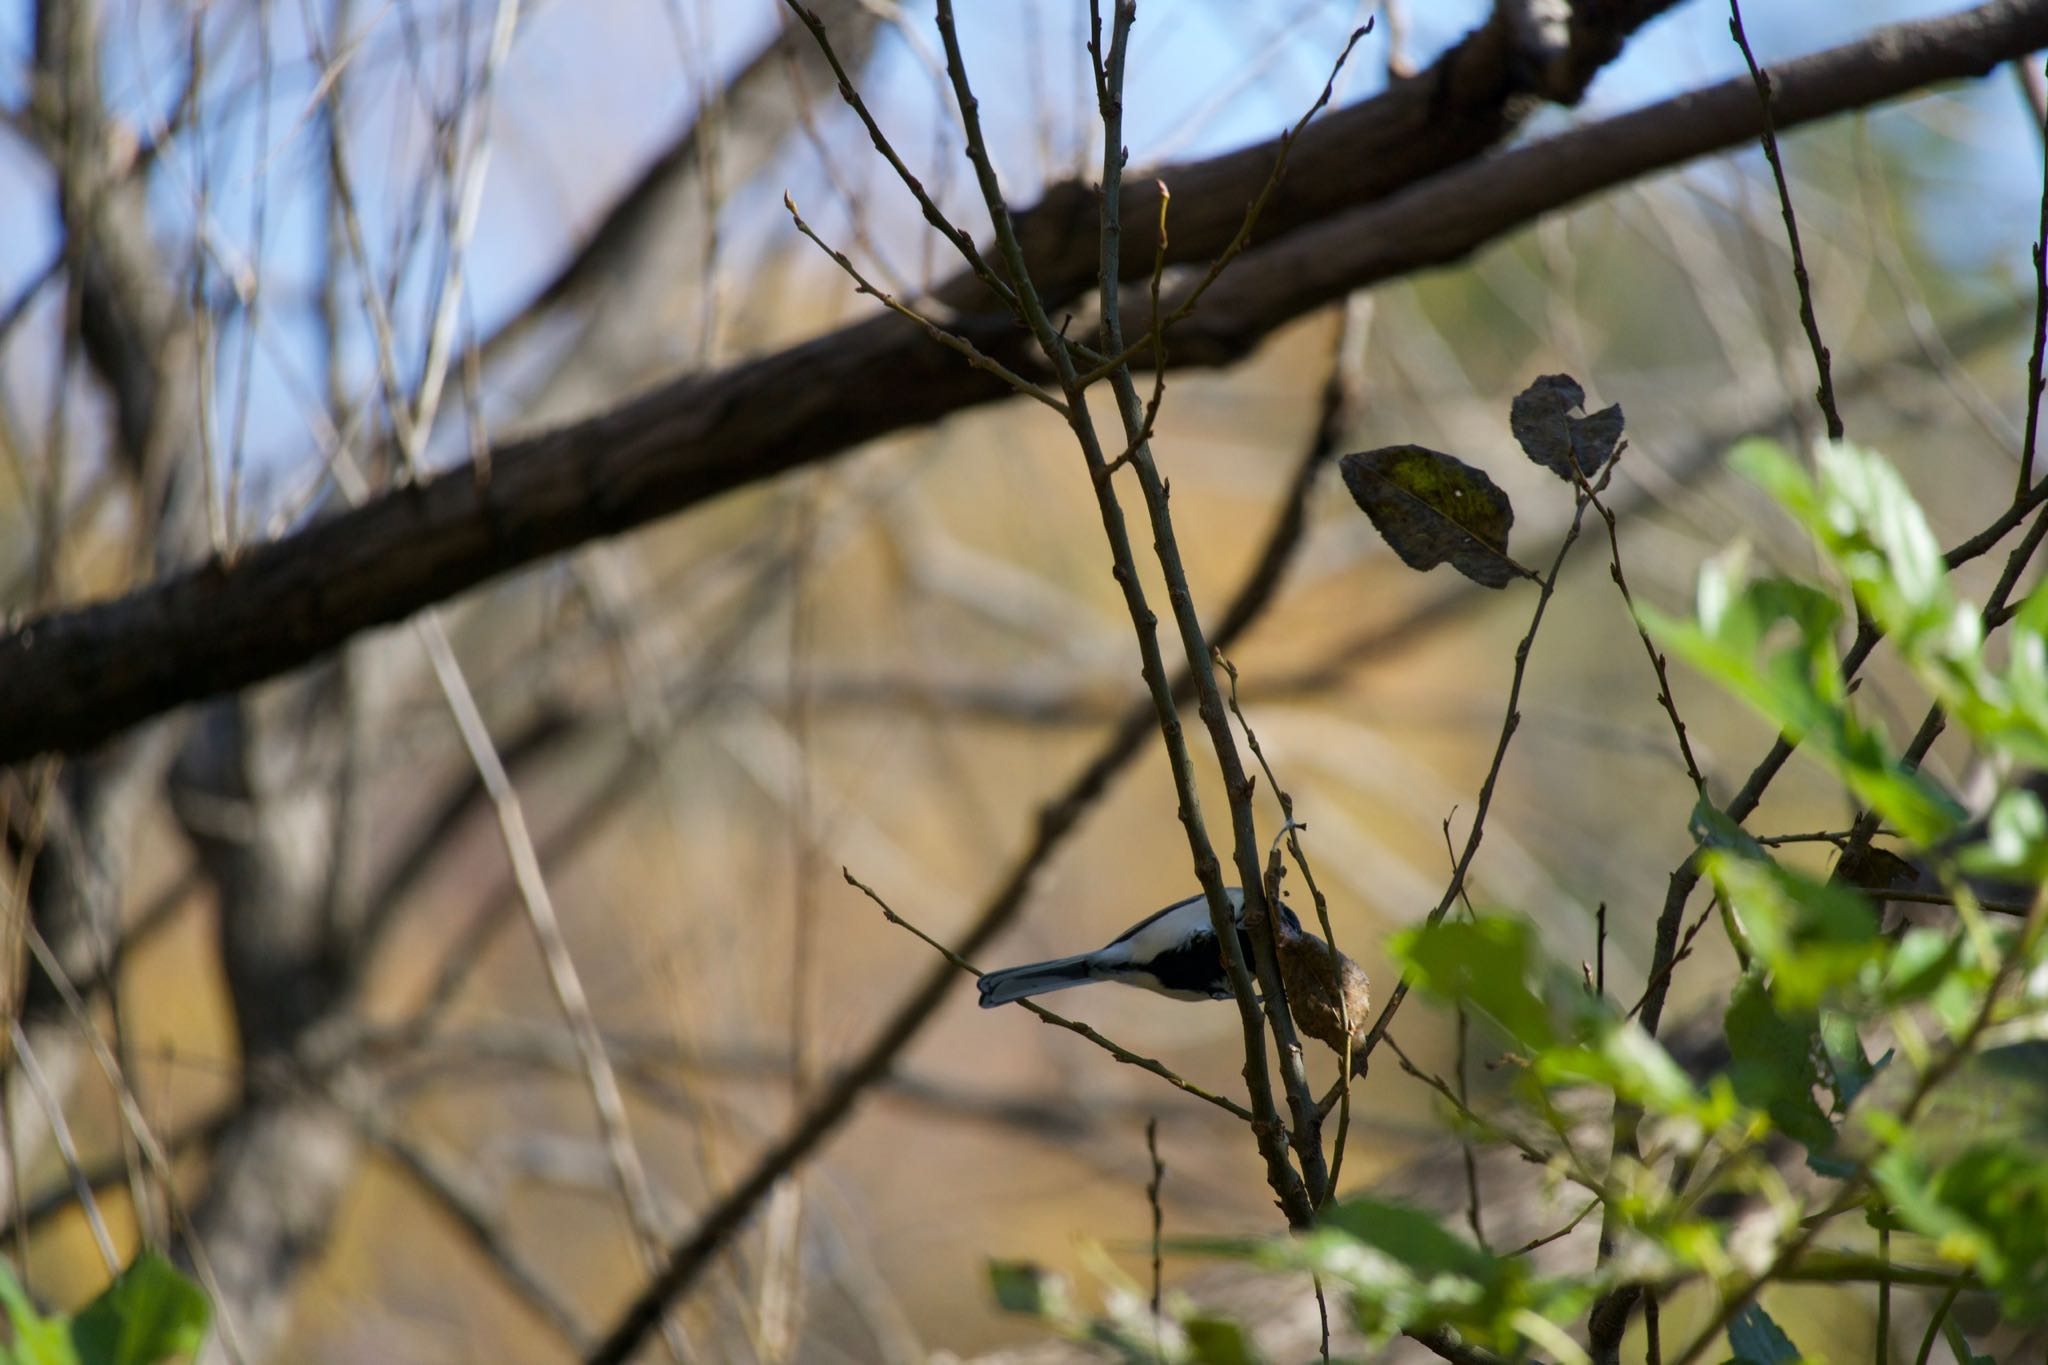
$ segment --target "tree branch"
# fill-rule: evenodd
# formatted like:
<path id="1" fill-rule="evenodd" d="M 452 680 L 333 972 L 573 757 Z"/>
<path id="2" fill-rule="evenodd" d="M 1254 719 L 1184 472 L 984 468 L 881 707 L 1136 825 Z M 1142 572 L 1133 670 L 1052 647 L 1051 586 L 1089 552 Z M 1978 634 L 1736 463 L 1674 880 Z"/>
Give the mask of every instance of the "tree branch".
<path id="1" fill-rule="evenodd" d="M 84 750 L 148 715 L 305 664 L 362 630 L 391 622 L 556 551 L 635 527 L 745 484 L 836 455 L 864 441 L 1007 396 L 1009 386 L 967 368 L 900 319 L 885 315 L 714 374 L 683 378 L 595 418 L 497 447 L 487 481 L 465 466 L 244 553 L 232 566 L 212 565 L 169 578 L 117 600 L 34 619 L 0 640 L 0 763 L 42 752 Z M 1305 137 L 1292 156 L 1294 171 L 1261 220 L 1284 235 L 1244 254 L 1172 336 L 1174 365 L 1219 364 L 1244 354 L 1278 325 L 1372 282 L 1457 259 L 1498 236 L 1599 190 L 1754 138 L 1762 123 L 1747 76 L 1449 172 L 1367 208 L 1387 187 L 1383 170 L 1354 142 L 1343 167 L 1329 168 L 1330 145 Z M 2001 61 L 2048 44 L 2048 7 L 2035 0 L 2000 0 L 1954 16 L 1879 31 L 1858 42 L 1783 65 L 1774 74 L 1776 124 L 1782 129 L 1992 69 Z M 1259 149 L 1176 170 L 1175 255 L 1221 243 L 1192 220 L 1196 204 L 1229 204 L 1230 231 L 1271 163 Z M 1026 340 L 1004 318 L 961 317 L 951 329 L 1021 374 L 1036 371 Z M 1386 96 L 1331 116 L 1321 134 L 1349 128 L 1366 147 Z M 1149 300 L 1132 301 L 1132 334 L 1149 324 Z M 1306 181 L 1324 218 L 1303 228 Z M 1126 247 L 1150 271 L 1148 241 Z"/>

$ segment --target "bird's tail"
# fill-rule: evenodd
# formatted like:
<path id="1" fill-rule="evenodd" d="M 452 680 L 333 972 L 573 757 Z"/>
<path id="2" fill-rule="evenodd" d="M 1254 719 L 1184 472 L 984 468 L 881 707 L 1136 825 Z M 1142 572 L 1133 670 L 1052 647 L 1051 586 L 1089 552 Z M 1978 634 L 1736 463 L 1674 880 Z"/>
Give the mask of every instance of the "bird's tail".
<path id="1" fill-rule="evenodd" d="M 988 972 L 979 981 L 980 1006 L 990 1008 L 1028 997 L 1085 984 L 1095 979 L 1091 969 L 1092 952 Z"/>

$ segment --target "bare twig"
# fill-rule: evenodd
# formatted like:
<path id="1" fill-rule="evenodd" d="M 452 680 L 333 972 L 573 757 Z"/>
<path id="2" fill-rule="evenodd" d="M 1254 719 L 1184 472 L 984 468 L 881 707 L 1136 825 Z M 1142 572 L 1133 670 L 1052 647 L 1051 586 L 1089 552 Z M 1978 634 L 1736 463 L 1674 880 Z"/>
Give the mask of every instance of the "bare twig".
<path id="1" fill-rule="evenodd" d="M 1824 416 L 1830 439 L 1840 441 L 1845 435 L 1833 385 L 1830 352 L 1821 339 L 1813 301 L 1811 280 L 1801 246 L 1796 217 L 1777 142 L 1772 104 L 1774 97 L 1771 79 L 1757 64 L 1743 28 L 1739 0 L 1730 0 L 1730 29 L 1749 69 L 1763 113 L 1762 144 L 1774 177 L 1791 252 L 1799 303 L 1799 313 L 1818 372 L 1817 400 Z"/>
<path id="2" fill-rule="evenodd" d="M 430 614 L 419 621 L 419 634 L 462 740 L 491 800 L 518 891 L 559 1009 L 576 1038 L 588 1088 L 620 1195 L 639 1250 L 650 1269 L 659 1267 L 664 1235 L 652 1186 L 633 1140 L 623 1094 L 562 931 L 516 791 L 504 769 L 470 689 L 438 618 Z M 680 1359 L 684 1354 L 679 1337 L 669 1343 Z"/>
<path id="3" fill-rule="evenodd" d="M 1151 1175 L 1146 1187 L 1146 1194 L 1151 1213 L 1151 1284 L 1150 1307 L 1155 1337 L 1155 1356 L 1160 1351 L 1159 1334 L 1162 1318 L 1162 1251 L 1163 1217 L 1161 1198 L 1165 1168 L 1157 1148 L 1157 1118 L 1150 1118 L 1146 1124 L 1145 1135 Z"/>
<path id="4" fill-rule="evenodd" d="M 1292 1222 L 1302 1222 L 1297 1189 L 1311 1210 L 1328 1195 L 1328 1173 L 1320 1135 L 1321 1114 L 1307 1080 L 1302 1051 L 1288 1005 L 1260 875 L 1261 852 L 1251 801 L 1252 792 L 1221 697 L 1212 650 L 1189 588 L 1168 503 L 1167 490 L 1143 433 L 1144 412 L 1130 368 L 1118 365 L 1108 375 L 1142 489 L 1158 563 L 1166 581 L 1169 604 L 1196 687 L 1199 715 L 1208 732 L 1225 788 L 1231 820 L 1233 856 L 1250 922 L 1268 915 L 1268 933 L 1251 937 L 1258 990 L 1255 1000 L 1250 973 L 1241 963 L 1234 921 L 1199 812 L 1178 716 L 1161 709 L 1160 721 L 1181 800 L 1181 816 L 1244 1023 L 1246 1039 L 1246 1077 L 1255 1110 L 1265 1120 L 1265 1051 L 1254 1008 L 1263 1003 L 1265 1027 L 1273 1036 L 1291 1122 L 1288 1137 L 1299 1171 L 1283 1173 L 1269 1145 L 1274 1135 L 1261 1129 L 1256 1135 L 1267 1150 L 1269 1180 Z M 1121 259 L 1120 185 L 1126 150 L 1122 144 L 1123 70 L 1136 9 L 1132 0 L 1115 4 L 1101 109 L 1104 125 L 1103 182 L 1099 267 L 1102 348 L 1116 354 L 1123 346 L 1117 273 Z M 1138 585 L 1114 492 L 1102 475 L 1100 448 L 1090 424 L 1073 424 L 1097 482 L 1097 494 L 1149 675 L 1157 697 L 1163 682 L 1152 619 Z M 1013 234 L 999 218 L 997 233 L 1018 271 L 1024 263 Z M 1080 385 L 1064 355 L 1059 360 L 1071 405 Z M 992 175 L 984 173 L 984 194 L 997 205 Z"/>
<path id="5" fill-rule="evenodd" d="M 927 221 L 947 239 L 998 301 L 1014 309 L 1018 300 L 1010 283 L 1006 282 L 989 266 L 970 235 L 950 222 L 917 177 L 902 160 L 874 118 L 834 50 L 824 25 L 813 11 L 794 0 L 784 0 L 808 30 L 832 68 L 843 101 L 852 109 L 868 132 L 872 144 L 916 199 Z"/>
<path id="6" fill-rule="evenodd" d="M 1532 612 L 1530 624 L 1516 647 L 1503 725 L 1488 770 L 1480 788 L 1471 827 L 1450 879 L 1438 903 L 1425 918 L 1426 927 L 1437 924 L 1464 890 L 1467 876 L 1479 849 L 1496 784 L 1508 750 L 1520 721 L 1519 702 L 1529 656 L 1565 561 L 1582 530 L 1584 516 L 1592 503 L 1591 494 L 1599 490 L 1590 488 L 1579 493 L 1572 522 L 1561 542 L 1547 574 L 1539 582 L 1539 598 Z M 1359 1065 L 1364 1065 L 1386 1033 L 1410 986 L 1404 972 L 1359 1049 Z"/>
<path id="7" fill-rule="evenodd" d="M 83 1213 L 96 1247 L 109 1274 L 119 1273 L 121 1263 L 94 1197 L 91 1183 L 82 1167 L 64 1115 L 63 1102 L 46 1079 L 29 1040 L 18 1019 L 9 1020 L 10 1046 L 43 1111 L 71 1184 L 73 1196 Z"/>
<path id="8" fill-rule="evenodd" d="M 870 282 L 844 253 L 827 244 L 800 215 L 790 195 L 785 191 L 784 204 L 798 230 L 815 244 L 844 272 L 854 280 L 857 293 L 873 297 L 891 311 L 920 326 L 932 340 L 959 354 L 972 366 L 997 377 L 1018 393 L 1044 404 L 1064 416 L 1068 410 L 1066 404 L 1040 387 L 984 353 L 965 337 L 945 329 L 912 306 Z"/>
<path id="9" fill-rule="evenodd" d="M 1950 1286 L 1934 1308 L 1914 1360 L 1914 1365 L 1927 1365 L 1935 1341 L 1940 1334 L 1942 1327 L 1962 1289 L 1962 1283 L 1958 1281 Z"/>
<path id="10" fill-rule="evenodd" d="M 1075 1033 L 1108 1052 L 1119 1061 L 1159 1076 L 1182 1091 L 1218 1107 L 1241 1121 L 1249 1123 L 1254 1119 L 1250 1111 L 1187 1080 L 1156 1060 L 1130 1051 L 1113 1042 L 1091 1027 L 1060 1015 L 1029 1000 L 1018 1000 L 1017 1004 L 1046 1022 Z M 881 895 L 842 868 L 844 879 L 874 902 L 888 922 L 905 929 L 942 955 L 954 966 L 978 978 L 983 973 L 961 955 L 929 935 L 891 908 Z"/>
<path id="11" fill-rule="evenodd" d="M 570 1305 L 555 1292 L 542 1274 L 515 1248 L 465 1174 L 365 1113 L 356 1115 L 365 1136 L 383 1152 L 426 1203 L 451 1221 L 476 1253 L 496 1273 L 518 1302 L 530 1309 L 562 1343 L 579 1353 L 588 1347 L 588 1336 Z"/>
<path id="12" fill-rule="evenodd" d="M 2048 132 L 2043 133 L 2044 159 L 2040 215 L 2036 240 L 2030 248 L 2035 277 L 2035 318 L 2027 374 L 2028 385 L 2021 462 L 2015 500 L 2023 499 L 2032 488 L 2044 378 L 2043 372 L 2044 350 L 2048 350 Z M 2032 69 L 2023 63 L 2022 70 Z"/>

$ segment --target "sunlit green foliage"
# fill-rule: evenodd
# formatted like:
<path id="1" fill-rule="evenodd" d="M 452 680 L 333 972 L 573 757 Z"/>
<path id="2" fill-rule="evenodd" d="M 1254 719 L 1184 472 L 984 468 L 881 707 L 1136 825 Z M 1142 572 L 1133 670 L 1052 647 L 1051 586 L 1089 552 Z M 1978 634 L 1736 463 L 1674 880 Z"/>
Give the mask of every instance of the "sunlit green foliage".
<path id="1" fill-rule="evenodd" d="M 5 1263 L 0 1263 L 0 1307 L 4 1309 L 13 1340 L 0 1344 L 0 1365 L 145 1365 L 198 1352 L 212 1315 L 205 1294 L 158 1253 L 145 1250 L 100 1295 L 70 1318 L 41 1314 Z"/>

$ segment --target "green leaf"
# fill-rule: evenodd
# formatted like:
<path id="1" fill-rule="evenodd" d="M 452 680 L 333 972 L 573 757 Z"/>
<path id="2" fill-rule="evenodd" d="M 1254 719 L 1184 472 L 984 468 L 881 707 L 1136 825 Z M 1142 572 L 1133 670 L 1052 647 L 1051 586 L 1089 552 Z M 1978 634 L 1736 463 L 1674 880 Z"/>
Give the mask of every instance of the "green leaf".
<path id="1" fill-rule="evenodd" d="M 1758 1303 L 1751 1302 L 1731 1321 L 1727 1329 L 1727 1337 L 1737 1360 L 1745 1365 L 1795 1365 L 1802 1359 L 1801 1354 L 1784 1331 Z"/>
<path id="2" fill-rule="evenodd" d="M 1806 528 L 1849 582 L 1864 610 L 1910 653 L 1923 647 L 1930 639 L 1953 628 L 1957 604 L 1948 582 L 1942 551 L 1916 501 L 1892 465 L 1872 451 L 1846 443 L 1818 442 L 1813 456 L 1819 477 L 1816 483 L 1774 442 L 1750 439 L 1731 452 L 1730 465 L 1762 486 Z"/>
<path id="3" fill-rule="evenodd" d="M 992 1259 L 988 1265 L 990 1283 L 997 1305 L 1005 1311 L 1063 1322 L 1072 1317 L 1072 1295 L 1064 1278 L 1033 1262 Z"/>
<path id="4" fill-rule="evenodd" d="M 1874 910 L 1862 893 L 1842 885 L 1819 882 L 1769 859 L 1746 858 L 1717 849 L 1702 853 L 1702 865 L 1736 915 L 1751 946 L 1769 971 L 1772 994 L 1784 1008 L 1809 1010 L 1859 978 L 1883 959 L 1884 948 Z"/>
<path id="5" fill-rule="evenodd" d="M 2037 883 L 2048 879 L 2048 810 L 2035 792 L 2023 787 L 2007 791 L 1998 798 L 1987 819 L 1983 841 L 1961 849 L 1956 857 L 1963 870 L 1980 875 L 2009 877 Z"/>
<path id="6" fill-rule="evenodd" d="M 1864 1050 L 1854 1017 L 1838 1010 L 1822 1010 L 1819 1015 L 1820 1033 L 1824 1057 L 1828 1065 L 1829 1085 L 1835 1096 L 1835 1111 L 1838 1116 L 1849 1108 L 1869 1083 L 1891 1060 L 1894 1054 L 1889 1050 L 1873 1064 Z"/>
<path id="7" fill-rule="evenodd" d="M 1886 1153 L 1874 1166 L 1880 1183 L 1902 1223 L 1935 1240 L 1941 1257 L 1970 1266 L 1998 1293 L 2003 1312 L 2017 1322 L 2033 1322 L 2048 1317 L 2048 1160 L 2009 1145 L 1981 1142 L 1935 1168 L 1920 1156 L 1903 1148 Z"/>
<path id="8" fill-rule="evenodd" d="M 1389 948 L 1404 965 L 1415 988 L 1443 1002 L 1468 1005 L 1488 1016 L 1519 1044 L 1533 1052 L 1548 1046 L 1557 1038 L 1548 1007 L 1531 983 L 1540 961 L 1532 927 L 1525 921 L 1486 915 L 1470 921 L 1442 921 L 1396 933 Z"/>
<path id="9" fill-rule="evenodd" d="M 1182 1323 L 1193 1359 L 1199 1365 L 1257 1365 L 1262 1360 L 1246 1330 L 1236 1322 L 1214 1317 L 1190 1317 Z"/>
<path id="10" fill-rule="evenodd" d="M 1701 1094 L 1697 1086 L 1658 1041 L 1632 1020 L 1624 1020 L 1612 1009 L 1599 1014 L 1589 1012 L 1580 1016 L 1576 1045 L 1554 1047 L 1535 1056 L 1533 1071 L 1538 1082 L 1549 1088 L 1588 1083 L 1600 1085 L 1656 1115 L 1690 1117 L 1710 1129 L 1732 1117 L 1727 1104 Z"/>
<path id="11" fill-rule="evenodd" d="M 1962 820 L 1961 808 L 1931 780 L 1899 759 L 1879 732 L 1864 725 L 1850 709 L 1832 634 L 1842 618 L 1839 604 L 1819 589 L 1789 579 L 1765 577 L 1742 583 L 1740 562 L 1712 561 L 1700 573 L 1695 622 L 1675 621 L 1644 605 L 1636 610 L 1641 625 L 1663 646 L 1748 705 L 1835 770 L 1856 796 L 1905 836 L 1923 846 L 1937 842 Z"/>
<path id="12" fill-rule="evenodd" d="M 1376 1248 L 1422 1276 L 1451 1275 L 1482 1282 L 1498 1279 L 1502 1262 L 1445 1228 L 1433 1214 L 1407 1205 L 1360 1196 L 1335 1203 L 1319 1219 L 1318 1227 L 1340 1230 L 1359 1242 Z"/>
<path id="13" fill-rule="evenodd" d="M 1885 966 L 1879 986 L 1878 998 L 1884 1005 L 1893 1006 L 1921 1001 L 1934 993 L 1960 964 L 1963 941 L 1960 936 L 1928 926 L 1916 926 L 1905 933 Z"/>
<path id="14" fill-rule="evenodd" d="M 203 1291 L 157 1252 L 145 1250 L 96 1298 L 77 1314 L 71 1325 L 71 1338 L 84 1365 L 150 1365 L 171 1356 L 196 1354 L 204 1341 L 212 1313 Z"/>
<path id="15" fill-rule="evenodd" d="M 0 1351 L 10 1351 L 10 1365 L 81 1365 L 63 1321 L 44 1317 L 36 1308 L 8 1265 L 0 1260 L 0 1303 L 12 1329 L 14 1339 L 11 1346 L 0 1346 Z"/>
<path id="16" fill-rule="evenodd" d="M 1779 1010 L 1759 977 L 1751 972 L 1737 984 L 1725 1017 L 1725 1031 L 1732 1058 L 1728 1075 L 1738 1100 L 1768 1114 L 1774 1124 L 1815 1156 L 1826 1158 L 1835 1146 L 1835 1129 L 1813 1095 L 1818 1078 L 1815 1064 L 1820 1045 L 1818 1018 L 1809 1011 L 1795 1016 Z"/>
<path id="17" fill-rule="evenodd" d="M 1695 841 L 1703 847 L 1727 849 L 1753 859 L 1763 859 L 1769 857 L 1764 847 L 1743 827 L 1713 804 L 1703 795 L 1696 802 L 1689 820 L 1688 829 Z"/>
<path id="18" fill-rule="evenodd" d="M 1446 562 L 1482 587 L 1499 588 L 1527 573 L 1508 556 L 1508 540 L 1514 514 L 1506 494 L 1481 470 L 1447 454 L 1416 445 L 1401 445 L 1342 456 L 1339 465 L 1345 484 L 1385 540 L 1409 567 L 1424 571 Z"/>
<path id="19" fill-rule="evenodd" d="M 1945 629 L 1953 616 L 1955 604 L 1940 546 L 1919 506 L 1894 466 L 1876 453 L 1849 443 L 1822 443 L 1815 449 L 1826 503 L 1826 518 L 1815 529 L 1841 566 L 1871 617 L 1902 641 L 1915 642 L 1927 632 Z"/>

